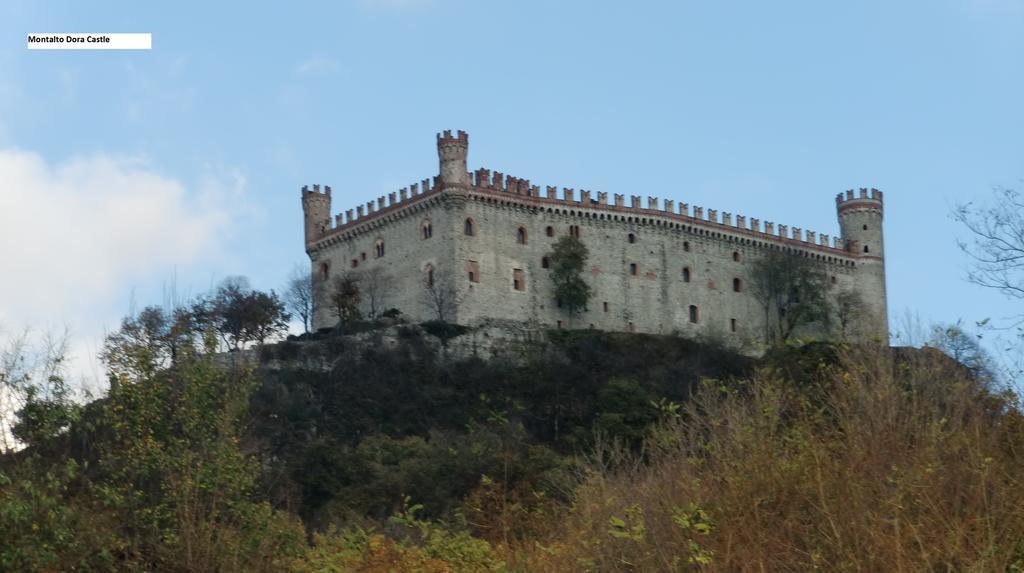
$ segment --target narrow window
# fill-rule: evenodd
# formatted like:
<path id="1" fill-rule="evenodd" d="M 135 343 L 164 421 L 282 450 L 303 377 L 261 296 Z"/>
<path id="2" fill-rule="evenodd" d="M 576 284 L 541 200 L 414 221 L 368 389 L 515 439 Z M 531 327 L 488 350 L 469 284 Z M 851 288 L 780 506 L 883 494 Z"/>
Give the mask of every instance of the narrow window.
<path id="1" fill-rule="evenodd" d="M 637 268 L 637 264 L 635 263 L 630 263 L 629 268 L 629 273 L 634 276 L 637 275 L 638 270 Z"/>
<path id="2" fill-rule="evenodd" d="M 545 230 L 546 234 L 546 236 L 551 237 L 555 236 L 554 235 L 554 228 L 551 226 L 547 226 Z"/>
<path id="3" fill-rule="evenodd" d="M 522 269 L 513 269 L 513 289 L 517 291 L 525 291 L 525 278 L 524 273 Z"/>
<path id="4" fill-rule="evenodd" d="M 359 261 L 360 260 L 356 258 L 351 260 L 351 267 L 354 268 L 358 267 Z"/>
<path id="5" fill-rule="evenodd" d="M 740 262 L 741 258 L 740 254 L 738 251 L 734 251 L 732 254 L 733 261 L 738 262 Z"/>
<path id="6" fill-rule="evenodd" d="M 422 235 L 422 239 L 428 239 L 432 237 L 432 223 L 428 220 L 424 220 L 421 227 Z"/>
<path id="7" fill-rule="evenodd" d="M 320 267 L 322 280 L 328 280 L 330 277 L 330 267 L 328 262 L 323 262 Z"/>
<path id="8" fill-rule="evenodd" d="M 865 245 L 863 251 L 865 253 L 869 253 L 869 246 L 867 245 Z"/>
<path id="9" fill-rule="evenodd" d="M 468 278 L 470 282 L 477 283 L 479 282 L 480 271 L 479 270 L 479 262 L 470 260 L 472 261 L 467 261 L 466 269 L 468 274 Z"/>
<path id="10" fill-rule="evenodd" d="M 698 323 L 699 318 L 699 314 L 698 307 L 694 305 L 689 305 L 689 321 L 692 323 Z"/>
<path id="11" fill-rule="evenodd" d="M 467 218 L 464 223 L 464 234 L 467 236 L 475 236 L 475 227 L 474 222 L 471 218 Z"/>
<path id="12" fill-rule="evenodd" d="M 733 288 L 734 292 L 741 292 L 742 290 L 742 282 L 740 278 L 734 278 L 733 281 Z"/>
<path id="13" fill-rule="evenodd" d="M 434 287 L 434 269 L 432 265 L 428 264 L 425 268 L 426 277 L 425 279 L 428 287 Z"/>
<path id="14" fill-rule="evenodd" d="M 690 244 L 688 241 L 684 241 L 683 246 L 684 253 L 685 252 L 690 252 Z"/>
<path id="15" fill-rule="evenodd" d="M 522 244 L 527 244 L 527 231 L 522 227 L 518 227 L 516 234 L 516 239 L 517 243 Z"/>
<path id="16" fill-rule="evenodd" d="M 384 256 L 385 252 L 385 244 L 383 239 L 378 239 L 374 245 L 374 249 L 375 257 L 379 258 Z"/>
<path id="17" fill-rule="evenodd" d="M 557 323 L 557 327 L 558 329 L 562 329 L 562 320 L 558 320 Z"/>
<path id="18" fill-rule="evenodd" d="M 633 233 L 629 233 L 628 236 L 628 242 L 632 244 L 633 243 L 635 243 L 636 239 L 635 234 Z"/>
<path id="19" fill-rule="evenodd" d="M 609 305 L 607 301 L 603 302 L 603 308 L 604 312 L 608 312 L 609 310 Z"/>
<path id="20" fill-rule="evenodd" d="M 689 267 L 684 267 L 682 270 L 682 274 L 683 282 L 688 283 L 690 282 L 691 278 L 691 273 Z"/>
<path id="21" fill-rule="evenodd" d="M 580 236 L 580 227 L 577 225 L 570 225 L 569 228 L 569 235 L 575 238 L 579 238 Z"/>
<path id="22" fill-rule="evenodd" d="M 365 252 L 362 252 L 360 255 L 361 260 L 364 260 L 364 262 L 367 258 L 367 256 Z"/>
<path id="23" fill-rule="evenodd" d="M 830 279 L 832 284 L 836 284 L 837 283 L 837 279 L 836 276 L 832 275 Z"/>
<path id="24" fill-rule="evenodd" d="M 542 268 L 547 269 L 550 267 L 550 262 L 549 257 L 545 256 L 542 259 L 541 264 L 542 262 Z"/>
<path id="25" fill-rule="evenodd" d="M 730 326 L 731 332 L 736 332 L 737 330 L 737 321 L 735 318 L 731 318 L 730 321 Z"/>
<path id="26" fill-rule="evenodd" d="M 868 230 L 868 227 L 865 223 L 863 226 L 863 230 Z"/>

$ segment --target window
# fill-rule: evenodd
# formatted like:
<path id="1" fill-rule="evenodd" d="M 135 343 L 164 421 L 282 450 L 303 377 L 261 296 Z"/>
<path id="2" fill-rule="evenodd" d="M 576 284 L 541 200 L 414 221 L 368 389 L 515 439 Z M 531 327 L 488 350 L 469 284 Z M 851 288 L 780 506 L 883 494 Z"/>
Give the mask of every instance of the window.
<path id="1" fill-rule="evenodd" d="M 357 258 L 351 260 L 351 267 L 354 268 L 358 267 L 359 263 L 359 259 Z"/>
<path id="2" fill-rule="evenodd" d="M 428 239 L 432 237 L 432 224 L 430 220 L 426 220 L 422 222 L 421 227 L 422 239 Z"/>
<path id="3" fill-rule="evenodd" d="M 464 223 L 464 234 L 467 236 L 475 236 L 475 224 L 472 218 L 467 218 Z"/>
<path id="4" fill-rule="evenodd" d="M 427 264 L 424 268 L 426 285 L 429 287 L 434 287 L 434 268 L 431 264 Z"/>
<path id="5" fill-rule="evenodd" d="M 549 237 L 553 237 L 554 235 L 554 228 L 551 226 L 547 226 L 545 230 L 546 236 Z"/>
<path id="6" fill-rule="evenodd" d="M 739 252 L 735 250 L 732 254 L 733 261 L 736 262 L 740 262 L 741 260 L 741 256 Z"/>
<path id="7" fill-rule="evenodd" d="M 627 328 L 628 332 L 633 333 L 637 332 L 636 331 L 635 324 L 631 321 L 628 324 Z"/>
<path id="8" fill-rule="evenodd" d="M 684 267 L 682 270 L 682 274 L 683 282 L 688 283 L 690 282 L 691 278 L 691 273 L 689 267 Z"/>
<path id="9" fill-rule="evenodd" d="M 742 292 L 742 280 L 739 278 L 734 278 L 733 281 L 733 291 L 736 292 Z"/>
<path id="10" fill-rule="evenodd" d="M 330 266 L 328 262 L 323 262 L 320 266 L 321 276 L 322 280 L 328 280 L 330 277 Z"/>
<path id="11" fill-rule="evenodd" d="M 522 269 L 513 269 L 512 273 L 513 277 L 513 289 L 517 291 L 526 291 L 525 278 L 524 273 Z"/>
<path id="12" fill-rule="evenodd" d="M 832 284 L 836 284 L 837 283 L 837 279 L 835 275 L 832 275 L 830 278 Z"/>
<path id="13" fill-rule="evenodd" d="M 467 262 L 466 268 L 469 282 L 478 283 L 480 275 L 479 266 L 479 262 L 471 260 Z"/>
<path id="14" fill-rule="evenodd" d="M 735 318 L 731 318 L 730 321 L 730 328 L 731 332 L 737 332 L 737 321 Z"/>
<path id="15" fill-rule="evenodd" d="M 628 236 L 628 242 L 632 244 L 636 242 L 636 238 L 634 233 L 629 233 Z"/>
<path id="16" fill-rule="evenodd" d="M 577 225 L 570 225 L 569 228 L 569 235 L 575 238 L 579 238 L 580 236 L 580 227 Z"/>
<path id="17" fill-rule="evenodd" d="M 865 253 L 869 253 L 869 246 L 867 245 L 865 245 L 863 249 L 864 254 Z"/>
<path id="18" fill-rule="evenodd" d="M 603 311 L 605 312 L 609 312 L 609 305 L 607 301 L 606 301 L 604 302 L 603 303 Z"/>
<path id="19" fill-rule="evenodd" d="M 520 244 L 527 244 L 527 231 L 522 227 L 518 227 L 516 233 L 516 242 Z"/>
<path id="20" fill-rule="evenodd" d="M 367 256 L 365 252 L 362 252 L 360 255 L 361 260 L 365 261 L 367 258 Z"/>
<path id="21" fill-rule="evenodd" d="M 629 274 L 635 276 L 638 272 L 638 268 L 636 263 L 630 263 L 629 268 Z"/>
<path id="22" fill-rule="evenodd" d="M 550 261 L 549 257 L 545 256 L 542 258 L 541 265 L 542 263 L 542 268 L 546 269 L 550 268 Z"/>
<path id="23" fill-rule="evenodd" d="M 862 228 L 864 230 L 868 230 L 868 227 L 865 223 Z"/>
<path id="24" fill-rule="evenodd" d="M 558 320 L 557 323 L 557 329 L 562 329 L 562 320 Z"/>
<path id="25" fill-rule="evenodd" d="M 683 246 L 684 253 L 685 252 L 690 252 L 690 244 L 688 241 L 684 241 Z"/>
<path id="26" fill-rule="evenodd" d="M 689 305 L 689 322 L 694 323 L 698 323 L 699 319 L 699 313 L 697 305 Z"/>
<path id="27" fill-rule="evenodd" d="M 385 244 L 382 238 L 377 240 L 374 245 L 374 249 L 375 257 L 379 258 L 384 256 L 385 252 Z"/>

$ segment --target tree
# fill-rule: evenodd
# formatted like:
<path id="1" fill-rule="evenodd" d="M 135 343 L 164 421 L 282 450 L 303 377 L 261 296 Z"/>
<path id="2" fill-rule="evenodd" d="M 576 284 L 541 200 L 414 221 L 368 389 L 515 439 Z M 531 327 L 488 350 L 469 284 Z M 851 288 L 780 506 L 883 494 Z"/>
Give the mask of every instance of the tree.
<path id="1" fill-rule="evenodd" d="M 388 274 L 380 267 L 374 267 L 359 274 L 357 280 L 363 294 L 369 306 L 369 318 L 375 318 L 385 309 L 387 300 L 390 296 L 392 291 L 393 285 L 392 277 Z"/>
<path id="2" fill-rule="evenodd" d="M 423 279 L 421 295 L 421 300 L 431 314 L 439 321 L 448 322 L 453 319 L 455 310 L 461 302 L 461 296 L 448 274 L 428 273 Z"/>
<path id="3" fill-rule="evenodd" d="M 314 275 L 306 268 L 296 265 L 288 276 L 286 286 L 283 292 L 283 300 L 287 310 L 302 320 L 305 334 L 309 332 L 313 316 L 314 296 L 315 292 Z"/>
<path id="4" fill-rule="evenodd" d="M 269 293 L 251 290 L 248 281 L 245 277 L 227 277 L 218 287 L 212 296 L 201 298 L 192 305 L 192 318 L 200 329 L 210 329 L 218 334 L 226 347 L 232 350 L 237 350 L 249 342 L 263 343 L 267 338 L 285 331 L 290 316 L 285 310 L 284 305 L 273 291 Z"/>
<path id="5" fill-rule="evenodd" d="M 837 295 L 835 312 L 837 320 L 838 334 L 841 340 L 846 340 L 857 335 L 855 329 L 857 320 L 865 310 L 865 306 L 863 300 L 858 292 L 853 290 L 844 290 Z"/>
<path id="6" fill-rule="evenodd" d="M 1012 298 L 1024 299 L 1024 199 L 1015 189 L 997 188 L 994 193 L 996 199 L 992 205 L 979 207 L 969 203 L 957 205 L 953 213 L 953 218 L 964 225 L 974 236 L 970 243 L 959 241 L 959 247 L 974 261 L 967 278 L 975 284 L 988 288 L 993 288 Z"/>
<path id="7" fill-rule="evenodd" d="M 971 373 L 977 377 L 988 380 L 993 378 L 991 363 L 989 356 L 981 346 L 979 340 L 979 336 L 968 334 L 963 328 L 961 321 L 957 321 L 954 325 L 934 325 L 928 345 L 938 349 L 967 368 Z"/>
<path id="8" fill-rule="evenodd" d="M 829 310 L 826 296 L 827 280 L 825 271 L 797 252 L 774 250 L 753 263 L 751 277 L 753 293 L 762 306 L 765 314 L 765 339 L 786 342 L 797 328 L 820 321 L 827 321 Z"/>
<path id="9" fill-rule="evenodd" d="M 328 298 L 332 312 L 342 326 L 349 321 L 359 319 L 361 315 L 358 307 L 361 300 L 360 286 L 356 277 L 349 275 L 335 276 L 331 283 Z"/>
<path id="10" fill-rule="evenodd" d="M 588 250 L 585 244 L 577 238 L 572 236 L 563 236 L 554 244 L 553 250 L 549 255 L 551 267 L 551 276 L 555 289 L 555 295 L 560 304 L 567 308 L 570 321 L 580 310 L 585 308 L 592 295 L 592 289 L 584 280 L 582 276 L 589 254 Z"/>

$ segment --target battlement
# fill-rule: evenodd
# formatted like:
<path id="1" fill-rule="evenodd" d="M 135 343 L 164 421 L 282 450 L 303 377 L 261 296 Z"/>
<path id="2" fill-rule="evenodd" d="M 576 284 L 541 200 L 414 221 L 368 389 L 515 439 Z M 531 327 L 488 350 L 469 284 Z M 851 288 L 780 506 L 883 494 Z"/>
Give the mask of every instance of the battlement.
<path id="1" fill-rule="evenodd" d="M 331 187 L 325 185 L 323 194 L 320 190 L 321 186 L 318 184 L 314 184 L 311 191 L 308 185 L 302 186 L 302 195 L 303 199 L 312 199 L 318 196 L 326 198 L 330 198 L 331 194 Z"/>
<path id="2" fill-rule="evenodd" d="M 757 218 L 710 209 L 651 196 L 644 197 L 631 195 L 627 203 L 625 195 L 615 193 L 610 203 L 607 192 L 586 190 L 563 187 L 560 194 L 557 186 L 536 186 L 528 179 L 481 167 L 470 173 L 448 174 L 453 179 L 445 179 L 443 174 L 411 185 L 337 215 L 322 230 L 326 234 L 360 224 L 402 208 L 461 179 L 460 188 L 477 193 L 504 196 L 514 200 L 540 206 L 593 209 L 623 216 L 630 221 L 652 216 L 674 220 L 700 228 L 739 233 L 755 239 L 849 255 L 847 242 L 840 237 L 768 221 L 763 222 Z M 859 194 L 851 190 L 837 195 L 836 202 L 840 212 L 853 206 L 881 209 L 883 193 L 875 189 L 861 188 Z M 468 134 L 460 129 L 454 136 L 450 129 L 436 135 L 443 171 L 448 153 L 463 154 L 468 146 Z M 319 185 L 314 185 L 312 191 L 303 186 L 303 200 L 316 194 L 330 198 L 330 186 L 321 194 Z"/>
<path id="3" fill-rule="evenodd" d="M 464 146 L 468 146 L 468 134 L 464 131 L 458 129 L 456 136 L 453 136 L 451 130 L 444 130 L 443 132 L 437 134 L 437 142 L 439 146 L 446 144 L 455 144 Z"/>

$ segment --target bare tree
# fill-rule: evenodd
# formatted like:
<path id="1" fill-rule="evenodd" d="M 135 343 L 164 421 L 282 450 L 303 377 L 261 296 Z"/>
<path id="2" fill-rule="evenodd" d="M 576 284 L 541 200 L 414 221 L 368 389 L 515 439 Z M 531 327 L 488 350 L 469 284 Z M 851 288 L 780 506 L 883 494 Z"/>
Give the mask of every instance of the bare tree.
<path id="1" fill-rule="evenodd" d="M 853 290 L 844 290 L 836 296 L 835 313 L 837 318 L 838 334 L 841 340 L 846 340 L 857 335 L 856 326 L 858 318 L 865 312 L 865 306 L 863 300 L 858 292 Z"/>
<path id="2" fill-rule="evenodd" d="M 338 320 L 342 328 L 349 321 L 359 319 L 361 315 L 358 307 L 361 300 L 361 294 L 359 282 L 354 275 L 348 274 L 335 277 L 331 282 L 328 294 L 328 299 L 333 314 Z"/>
<path id="3" fill-rule="evenodd" d="M 772 250 L 753 264 L 751 278 L 754 295 L 761 304 L 765 315 L 765 339 L 783 342 L 788 340 L 799 327 L 818 322 L 827 322 L 829 309 L 826 297 L 827 283 L 825 271 L 797 252 Z"/>
<path id="4" fill-rule="evenodd" d="M 302 320 L 305 333 L 309 333 L 313 316 L 314 295 L 315 293 L 313 272 L 301 265 L 296 265 L 289 274 L 283 294 L 283 300 L 288 310 L 295 316 Z"/>
<path id="5" fill-rule="evenodd" d="M 457 289 L 448 275 L 430 273 L 423 279 L 421 296 L 423 304 L 436 319 L 443 322 L 448 322 L 452 320 L 456 309 L 460 302 L 460 297 Z"/>
<path id="6" fill-rule="evenodd" d="M 967 278 L 977 285 L 998 290 L 1013 298 L 1024 298 L 1024 200 L 1018 191 L 1006 188 L 996 188 L 994 204 L 984 206 L 975 206 L 971 203 L 957 205 L 953 213 L 953 218 L 964 225 L 974 236 L 970 242 L 958 242 L 959 246 L 974 261 Z"/>
<path id="7" fill-rule="evenodd" d="M 394 284 L 391 276 L 382 267 L 374 267 L 359 274 L 357 280 L 362 294 L 369 306 L 369 318 L 375 318 L 386 309 L 386 304 L 392 293 Z"/>

